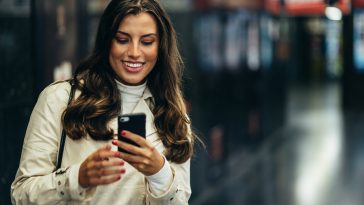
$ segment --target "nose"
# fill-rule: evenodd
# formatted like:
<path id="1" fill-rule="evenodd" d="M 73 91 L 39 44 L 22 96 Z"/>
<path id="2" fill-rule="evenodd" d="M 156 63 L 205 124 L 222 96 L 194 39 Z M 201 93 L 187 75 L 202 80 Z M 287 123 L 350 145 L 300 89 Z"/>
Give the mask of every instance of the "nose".
<path id="1" fill-rule="evenodd" d="M 136 42 L 131 43 L 129 45 L 128 52 L 128 56 L 132 58 L 136 58 L 140 57 L 141 53 L 139 46 L 140 45 Z"/>

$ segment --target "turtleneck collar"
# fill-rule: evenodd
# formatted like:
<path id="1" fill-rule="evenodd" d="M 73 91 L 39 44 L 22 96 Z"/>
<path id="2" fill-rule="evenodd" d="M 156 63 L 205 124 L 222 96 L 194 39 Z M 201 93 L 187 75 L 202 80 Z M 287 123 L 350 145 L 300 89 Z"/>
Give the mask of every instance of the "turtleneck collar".
<path id="1" fill-rule="evenodd" d="M 117 86 L 119 90 L 121 93 L 121 97 L 123 102 L 134 102 L 134 103 L 139 101 L 143 95 L 144 91 L 146 87 L 146 82 L 142 83 L 144 84 L 134 86 L 130 85 L 126 85 L 116 80 Z"/>

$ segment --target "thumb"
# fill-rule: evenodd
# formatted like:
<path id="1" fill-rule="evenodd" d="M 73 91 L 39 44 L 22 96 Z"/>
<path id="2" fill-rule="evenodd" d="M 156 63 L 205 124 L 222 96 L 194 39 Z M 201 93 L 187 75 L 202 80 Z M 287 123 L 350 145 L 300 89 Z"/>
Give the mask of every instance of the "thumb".
<path id="1" fill-rule="evenodd" d="M 111 146 L 112 145 L 108 144 L 103 147 L 101 148 L 104 150 L 111 150 Z"/>

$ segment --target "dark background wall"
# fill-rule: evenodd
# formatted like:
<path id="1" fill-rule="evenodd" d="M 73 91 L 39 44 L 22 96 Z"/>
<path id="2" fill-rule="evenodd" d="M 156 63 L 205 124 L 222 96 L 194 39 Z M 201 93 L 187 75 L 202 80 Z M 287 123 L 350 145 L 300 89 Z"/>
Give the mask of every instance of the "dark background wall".
<path id="1" fill-rule="evenodd" d="M 0 148 L 0 204 L 5 205 L 10 204 L 9 191 L 10 184 L 14 176 L 16 168 L 18 164 L 20 156 L 20 152 L 27 122 L 31 112 L 34 100 L 34 79 L 35 75 L 32 57 L 32 27 L 30 7 L 30 3 L 26 1 L 18 1 L 11 7 L 2 7 L 0 10 L 0 80 L 0 140 L 1 138 Z"/>

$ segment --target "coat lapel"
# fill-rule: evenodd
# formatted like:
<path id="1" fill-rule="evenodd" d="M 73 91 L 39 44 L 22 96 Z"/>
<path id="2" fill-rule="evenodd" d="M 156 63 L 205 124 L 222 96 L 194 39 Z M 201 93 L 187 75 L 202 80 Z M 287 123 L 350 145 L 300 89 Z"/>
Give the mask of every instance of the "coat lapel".
<path id="1" fill-rule="evenodd" d="M 145 113 L 146 115 L 146 136 L 148 137 L 152 135 L 152 134 L 156 132 L 156 129 L 154 123 L 154 116 L 145 100 L 143 99 L 141 99 L 136 106 L 132 112 L 133 113 Z"/>

